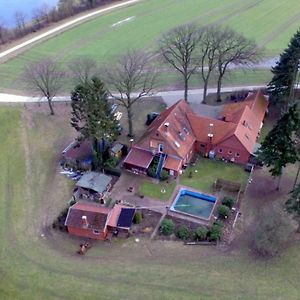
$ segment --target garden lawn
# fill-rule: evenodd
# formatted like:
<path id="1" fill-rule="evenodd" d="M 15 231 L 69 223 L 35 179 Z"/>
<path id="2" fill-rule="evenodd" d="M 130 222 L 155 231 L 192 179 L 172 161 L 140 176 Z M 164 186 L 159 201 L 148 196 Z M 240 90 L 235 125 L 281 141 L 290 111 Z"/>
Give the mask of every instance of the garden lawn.
<path id="1" fill-rule="evenodd" d="M 49 116 L 47 107 L 43 110 L 43 103 L 41 107 L 34 105 L 16 107 L 0 106 L 0 133 L 2 140 L 0 147 L 0 241 L 0 299 L 7 300 L 52 300 L 70 299 L 74 300 L 91 299 L 112 300 L 117 299 L 144 300 L 179 299 L 184 300 L 217 299 L 231 300 L 236 299 L 298 299 L 300 292 L 299 282 L 300 272 L 300 246 L 298 242 L 286 251 L 282 257 L 266 261 L 250 255 L 249 247 L 237 247 L 230 251 L 219 250 L 214 247 L 187 247 L 178 242 L 149 240 L 140 239 L 139 244 L 132 239 L 120 239 L 113 243 L 92 242 L 93 246 L 84 257 L 75 254 L 83 240 L 52 229 L 51 224 L 54 219 L 65 206 L 70 195 L 73 183 L 60 174 L 57 169 L 59 153 L 69 143 L 72 133 L 68 120 L 69 113 L 64 105 L 55 104 L 57 115 Z M 257 200 L 257 207 L 261 208 L 266 196 L 275 200 L 276 192 L 265 192 L 265 187 L 260 184 L 270 174 L 261 174 L 254 186 L 257 192 L 244 202 L 248 205 Z M 248 214 L 244 210 L 242 221 Z M 207 165 L 207 172 L 213 170 Z M 220 172 L 225 170 L 219 167 Z"/>
<path id="2" fill-rule="evenodd" d="M 177 182 L 173 181 L 167 184 L 164 180 L 158 183 L 153 183 L 148 180 L 145 180 L 142 184 L 139 189 L 139 192 L 145 196 L 164 201 L 169 200 L 172 195 L 173 192 Z M 162 192 L 163 189 L 166 192 Z"/>
<path id="3" fill-rule="evenodd" d="M 219 178 L 241 183 L 241 184 L 245 185 L 248 177 L 250 174 L 244 171 L 243 167 L 235 164 L 227 163 L 220 161 L 211 160 L 203 158 L 201 158 L 196 164 L 195 166 L 189 166 L 185 171 L 180 177 L 180 184 L 194 188 L 203 191 L 208 192 L 212 192 L 214 182 Z M 192 174 L 190 179 L 190 173 Z"/>
<path id="4" fill-rule="evenodd" d="M 183 1 L 171 0 L 147 0 L 137 4 L 105 14 L 62 33 L 46 41 L 39 43 L 7 62 L 3 63 L 0 67 L 0 74 L 1 80 L 0 89 L 26 90 L 21 75 L 26 64 L 32 62 L 51 57 L 57 59 L 61 65 L 66 67 L 70 61 L 81 56 L 88 56 L 93 58 L 99 63 L 113 63 L 116 57 L 121 54 L 129 48 L 155 50 L 157 41 L 161 34 L 169 29 L 181 24 L 194 21 L 201 25 L 216 24 L 228 25 L 242 33 L 247 37 L 255 39 L 258 44 L 265 47 L 265 54 L 269 57 L 277 56 L 287 45 L 291 37 L 300 26 L 299 16 L 300 4 L 298 0 L 279 1 L 269 0 L 260 1 L 256 0 L 218 0 L 214 1 L 208 0 L 187 0 Z M 71 87 L 71 74 L 67 73 L 64 83 L 66 91 Z M 130 17 L 134 17 L 129 21 L 117 26 L 111 26 Z M 255 81 L 253 75 L 251 80 Z M 238 76 L 236 82 L 240 81 Z"/>

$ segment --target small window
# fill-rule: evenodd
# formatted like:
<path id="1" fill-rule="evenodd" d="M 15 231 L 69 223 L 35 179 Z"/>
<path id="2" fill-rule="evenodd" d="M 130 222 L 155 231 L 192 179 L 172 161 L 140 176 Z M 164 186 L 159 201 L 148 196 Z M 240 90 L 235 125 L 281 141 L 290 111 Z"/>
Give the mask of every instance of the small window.
<path id="1" fill-rule="evenodd" d="M 159 144 L 158 146 L 158 150 L 159 152 L 163 152 L 164 148 L 164 145 L 163 144 Z"/>
<path id="2" fill-rule="evenodd" d="M 175 140 L 174 143 L 177 148 L 180 148 L 180 143 L 179 142 Z"/>
<path id="3" fill-rule="evenodd" d="M 220 147 L 218 150 L 219 153 L 222 153 L 223 151 L 222 147 L 221 149 Z"/>
<path id="4" fill-rule="evenodd" d="M 178 134 L 181 140 L 183 141 L 187 140 L 186 139 L 185 135 L 181 132 L 178 133 Z"/>
<path id="5" fill-rule="evenodd" d="M 183 129 L 184 133 L 188 135 L 189 133 L 189 132 L 186 127 L 183 127 Z"/>
<path id="6" fill-rule="evenodd" d="M 200 144 L 200 147 L 204 148 L 205 146 L 205 144 Z"/>
<path id="7" fill-rule="evenodd" d="M 93 234 L 98 235 L 100 235 L 100 231 L 95 229 L 93 230 Z"/>
<path id="8" fill-rule="evenodd" d="M 236 153 L 236 157 L 240 157 L 240 154 L 238 153 Z"/>
<path id="9" fill-rule="evenodd" d="M 249 136 L 246 134 L 245 133 L 245 137 L 249 140 Z"/>
<path id="10" fill-rule="evenodd" d="M 230 151 L 229 149 L 228 154 L 230 154 L 231 156 L 232 152 L 231 149 Z"/>

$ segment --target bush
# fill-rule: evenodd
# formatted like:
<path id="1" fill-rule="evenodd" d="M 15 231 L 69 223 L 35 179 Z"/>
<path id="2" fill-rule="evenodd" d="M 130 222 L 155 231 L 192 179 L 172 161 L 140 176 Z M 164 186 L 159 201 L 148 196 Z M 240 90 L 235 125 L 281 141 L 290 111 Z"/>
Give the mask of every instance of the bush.
<path id="1" fill-rule="evenodd" d="M 181 225 L 177 228 L 176 233 L 177 237 L 183 240 L 187 240 L 190 236 L 190 232 L 189 228 L 185 225 Z"/>
<path id="2" fill-rule="evenodd" d="M 156 168 L 157 167 L 153 166 L 149 168 L 147 172 L 148 176 L 155 178 L 156 176 Z"/>
<path id="3" fill-rule="evenodd" d="M 222 228 L 224 227 L 224 225 L 222 221 L 220 220 L 216 220 L 213 224 L 214 226 L 218 226 Z"/>
<path id="4" fill-rule="evenodd" d="M 172 234 L 173 232 L 174 234 L 175 226 L 175 225 L 173 221 L 169 219 L 164 219 L 161 224 L 160 227 L 160 232 L 164 235 L 168 236 Z"/>
<path id="5" fill-rule="evenodd" d="M 230 214 L 230 208 L 224 205 L 220 205 L 218 208 L 218 213 L 219 217 L 224 218 L 222 219 L 226 219 Z"/>
<path id="6" fill-rule="evenodd" d="M 115 157 L 111 157 L 107 159 L 104 163 L 104 167 L 110 168 L 112 169 L 116 167 L 119 161 L 119 159 Z"/>
<path id="7" fill-rule="evenodd" d="M 288 217 L 286 213 L 282 212 L 278 207 L 273 208 L 270 207 L 262 212 L 260 219 L 257 225 L 255 234 L 254 239 L 254 248 L 260 255 L 265 256 L 269 256 L 271 257 L 279 254 L 284 247 L 286 243 L 290 238 L 295 228 L 293 226 L 291 221 Z"/>
<path id="8" fill-rule="evenodd" d="M 213 224 L 208 233 L 209 239 L 209 240 L 214 241 L 220 240 L 222 238 L 223 232 L 223 228 L 219 225 Z"/>
<path id="9" fill-rule="evenodd" d="M 134 214 L 133 223 L 136 224 L 140 224 L 142 221 L 142 213 L 139 211 L 138 211 Z"/>
<path id="10" fill-rule="evenodd" d="M 161 180 L 167 180 L 169 178 L 169 174 L 168 171 L 163 169 L 161 173 Z"/>
<path id="11" fill-rule="evenodd" d="M 222 200 L 222 204 L 230 208 L 231 210 L 234 205 L 235 201 L 236 200 L 230 197 L 224 197 Z"/>
<path id="12" fill-rule="evenodd" d="M 198 241 L 205 240 L 207 236 L 208 231 L 206 227 L 202 226 L 200 226 L 196 228 L 194 232 L 194 239 Z"/>

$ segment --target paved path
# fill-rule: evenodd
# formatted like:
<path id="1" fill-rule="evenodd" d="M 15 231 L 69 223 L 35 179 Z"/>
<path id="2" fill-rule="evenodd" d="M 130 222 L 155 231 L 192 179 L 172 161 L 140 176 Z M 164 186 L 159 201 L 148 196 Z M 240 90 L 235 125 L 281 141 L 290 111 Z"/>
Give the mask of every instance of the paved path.
<path id="1" fill-rule="evenodd" d="M 0 102 L 7 103 L 27 103 L 42 102 L 46 102 L 46 99 L 43 97 L 32 97 L 17 95 L 2 93 L 0 93 Z M 168 107 L 173 104 L 178 100 L 183 98 L 184 92 L 183 90 L 176 90 L 174 91 L 163 91 L 155 93 L 153 96 L 158 96 L 162 97 Z M 203 95 L 203 89 L 193 89 L 189 91 L 189 103 L 201 103 Z M 221 92 L 232 92 L 240 90 L 255 90 L 266 87 L 263 85 L 259 85 L 257 86 L 244 86 L 224 87 Z M 58 97 L 54 97 L 53 101 L 57 102 L 64 101 L 70 101 L 70 96 L 60 96 Z M 216 88 L 208 88 L 208 94 L 216 92 Z"/>
<path id="2" fill-rule="evenodd" d="M 0 53 L 0 59 L 5 57 L 27 46 L 47 37 L 58 33 L 61 31 L 66 29 L 71 26 L 75 25 L 95 16 L 120 8 L 121 8 L 138 2 L 142 0 L 131 0 L 116 4 L 103 8 L 97 10 L 92 12 L 76 18 L 70 21 L 63 23 L 63 24 L 56 27 L 36 36 L 24 42 L 6 50 Z"/>

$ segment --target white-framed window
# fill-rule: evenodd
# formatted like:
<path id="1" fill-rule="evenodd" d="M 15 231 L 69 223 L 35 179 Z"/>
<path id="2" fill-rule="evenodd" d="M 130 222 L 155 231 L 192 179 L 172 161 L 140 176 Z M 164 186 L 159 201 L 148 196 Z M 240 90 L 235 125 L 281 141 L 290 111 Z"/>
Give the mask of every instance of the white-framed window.
<path id="1" fill-rule="evenodd" d="M 237 152 L 236 155 L 236 157 L 240 157 L 240 153 Z"/>
<path id="2" fill-rule="evenodd" d="M 231 149 L 230 151 L 229 149 L 228 154 L 231 155 L 232 153 Z"/>
<path id="3" fill-rule="evenodd" d="M 200 147 L 203 148 L 205 147 L 205 144 L 200 144 Z"/>
<path id="4" fill-rule="evenodd" d="M 164 149 L 164 145 L 163 144 L 159 144 L 158 147 L 158 152 L 162 153 Z"/>
<path id="5" fill-rule="evenodd" d="M 93 234 L 98 235 L 100 235 L 100 231 L 95 229 L 93 229 Z"/>
<path id="6" fill-rule="evenodd" d="M 189 133 L 188 129 L 185 127 L 183 127 L 183 130 L 186 135 L 190 134 Z"/>
<path id="7" fill-rule="evenodd" d="M 218 150 L 219 153 L 222 153 L 223 151 L 222 147 L 221 149 L 220 147 Z"/>

